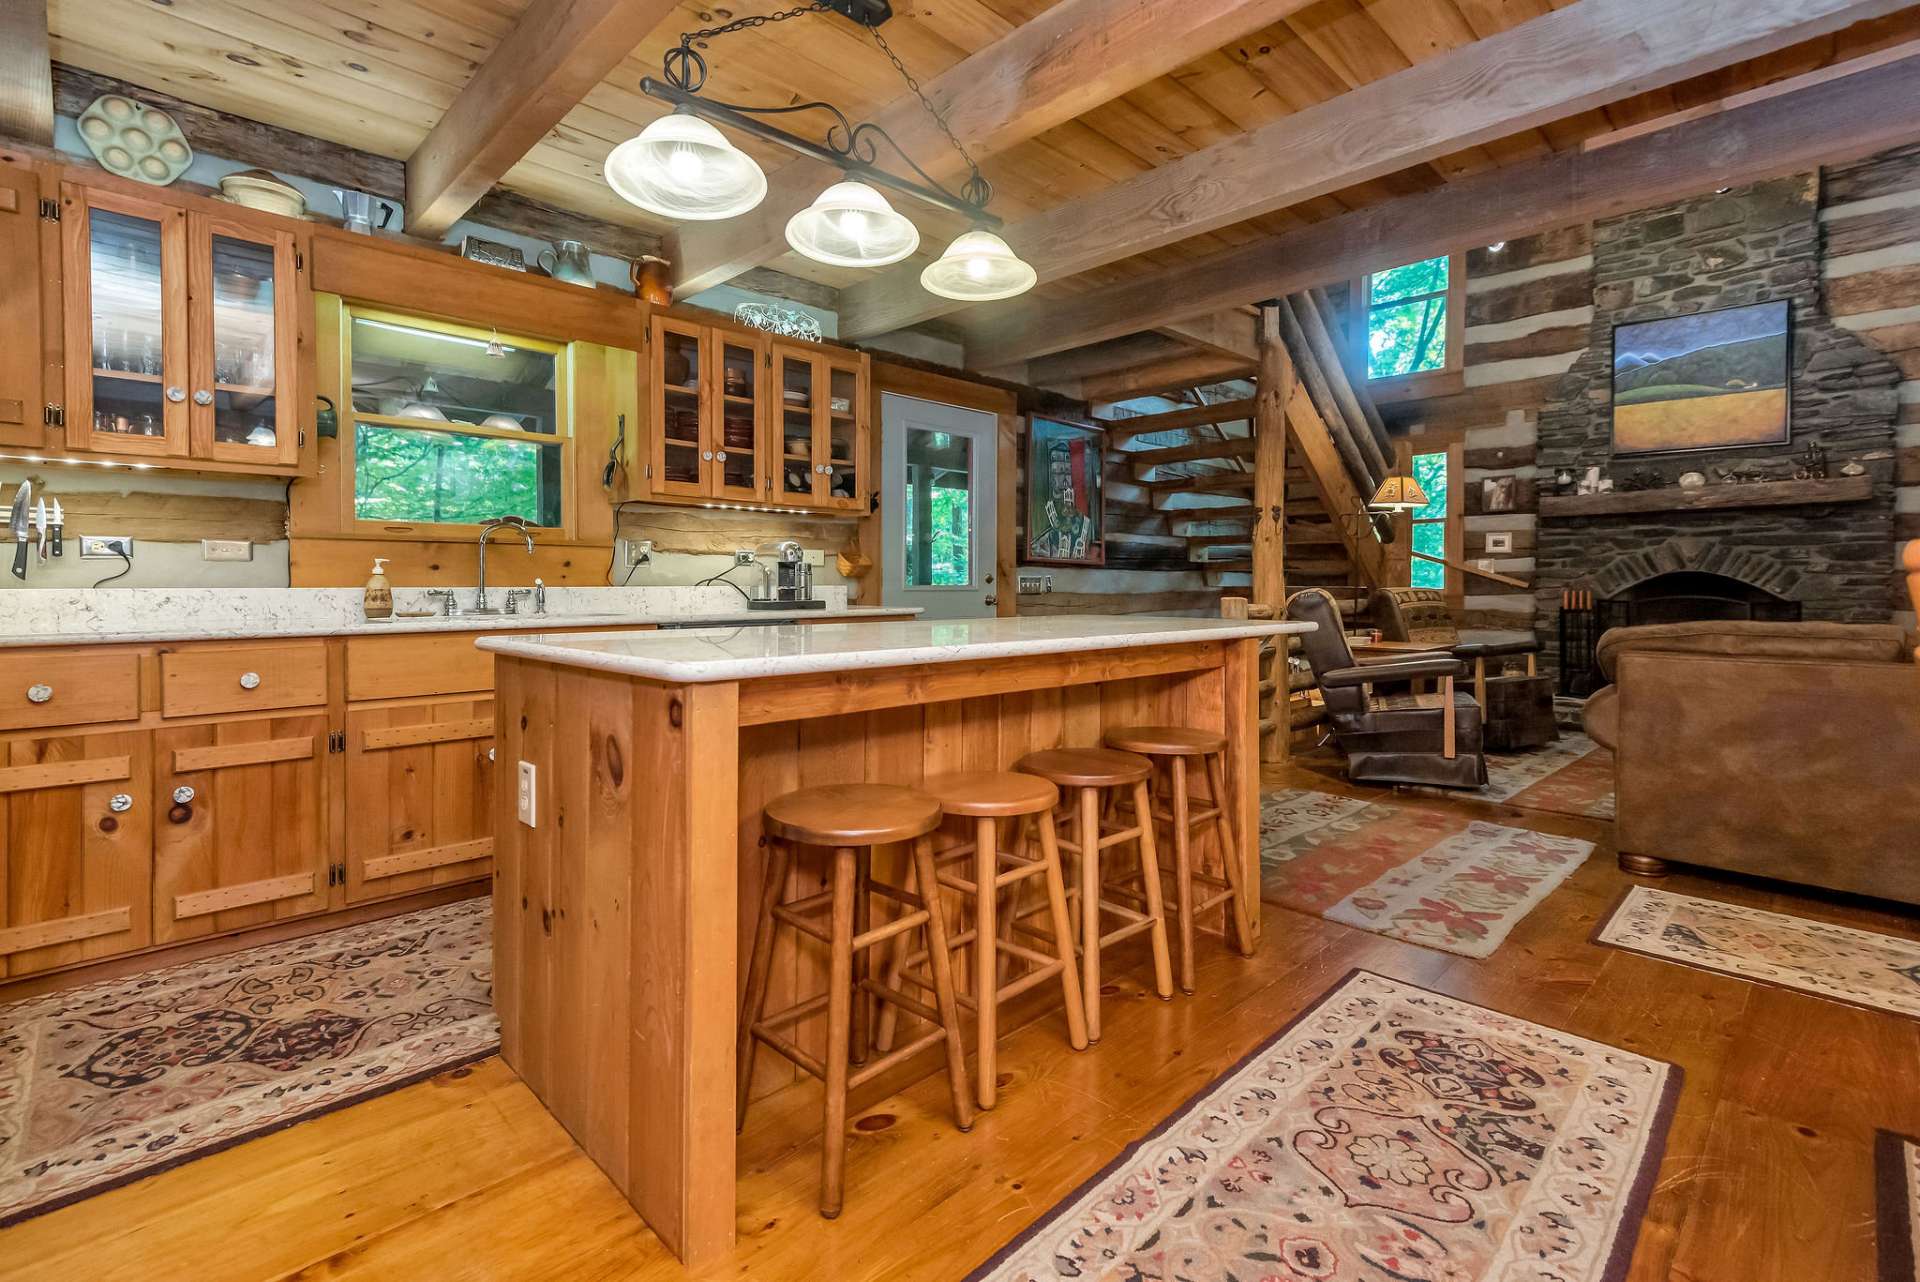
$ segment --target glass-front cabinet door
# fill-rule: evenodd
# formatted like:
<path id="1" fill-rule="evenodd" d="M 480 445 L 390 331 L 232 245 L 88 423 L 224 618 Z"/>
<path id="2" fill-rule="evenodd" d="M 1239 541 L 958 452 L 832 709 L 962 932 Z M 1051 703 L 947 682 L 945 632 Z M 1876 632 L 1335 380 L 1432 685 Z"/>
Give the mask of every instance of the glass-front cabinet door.
<path id="1" fill-rule="evenodd" d="M 817 411 L 824 402 L 822 368 L 816 351 L 776 344 L 772 350 L 778 400 L 775 412 L 779 426 L 780 454 L 773 501 L 790 504 L 812 504 L 820 491 L 825 461 L 817 429 Z"/>
<path id="2" fill-rule="evenodd" d="M 710 493 L 715 496 L 745 501 L 763 501 L 771 484 L 772 462 L 766 457 L 763 388 L 768 361 L 766 340 L 715 329 L 708 346 L 717 366 L 708 378 L 712 388 L 709 403 L 713 410 L 711 480 Z"/>
<path id="3" fill-rule="evenodd" d="M 66 398 L 68 444 L 74 448 L 120 454 L 178 456 L 188 454 L 191 371 L 189 367 L 187 215 L 183 209 L 68 184 L 63 189 L 66 277 Z"/>
<path id="4" fill-rule="evenodd" d="M 297 370 L 294 247 L 292 233 L 256 230 L 195 213 L 189 223 L 191 282 L 189 293 L 191 395 L 189 414 L 194 455 L 225 461 L 292 464 L 298 461 L 297 397 L 294 391 Z"/>
<path id="5" fill-rule="evenodd" d="M 651 352 L 654 429 L 651 437 L 650 480 L 652 493 L 704 498 L 708 493 L 709 467 L 714 448 L 706 426 L 705 399 L 708 394 L 707 328 L 659 315 L 652 319 Z"/>
<path id="6" fill-rule="evenodd" d="M 820 452 L 824 466 L 816 496 L 822 506 L 845 510 L 864 510 L 868 488 L 864 474 L 867 447 L 865 374 L 859 361 L 843 362 L 829 357 L 823 360 L 828 391 L 818 419 Z"/>

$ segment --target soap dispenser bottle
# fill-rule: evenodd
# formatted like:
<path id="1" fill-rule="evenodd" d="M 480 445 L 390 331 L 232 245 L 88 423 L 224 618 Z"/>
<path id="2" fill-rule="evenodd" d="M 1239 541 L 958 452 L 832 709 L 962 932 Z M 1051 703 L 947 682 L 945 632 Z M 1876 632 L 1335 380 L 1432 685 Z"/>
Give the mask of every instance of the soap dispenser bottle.
<path id="1" fill-rule="evenodd" d="M 383 620 L 391 617 L 393 609 L 391 587 L 382 570 L 387 558 L 375 558 L 371 574 L 364 587 L 363 612 L 367 620 Z"/>

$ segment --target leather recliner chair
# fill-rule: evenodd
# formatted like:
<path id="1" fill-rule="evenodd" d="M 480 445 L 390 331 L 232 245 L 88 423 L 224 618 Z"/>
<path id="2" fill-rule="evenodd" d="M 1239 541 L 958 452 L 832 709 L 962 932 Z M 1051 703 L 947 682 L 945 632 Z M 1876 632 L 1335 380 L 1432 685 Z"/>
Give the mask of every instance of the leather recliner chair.
<path id="1" fill-rule="evenodd" d="M 1454 688 L 1455 681 L 1468 675 L 1467 665 L 1445 652 L 1406 654 L 1385 662 L 1355 665 L 1337 604 L 1327 592 L 1311 588 L 1293 595 L 1287 603 L 1287 618 L 1317 624 L 1315 631 L 1301 635 L 1302 648 L 1322 693 L 1335 740 L 1346 757 L 1349 778 L 1355 782 L 1398 783 L 1473 788 L 1487 783 L 1481 711 L 1471 695 Z M 1373 693 L 1369 686 L 1433 678 L 1440 682 L 1440 697 Z"/>
<path id="2" fill-rule="evenodd" d="M 1588 735 L 1614 752 L 1619 861 L 1628 873 L 1659 876 L 1674 861 L 1920 904 L 1920 670 L 1909 656 L 1914 641 L 1893 626 L 1822 623 L 1708 622 L 1620 628 L 1606 632 L 1597 647 L 1597 663 L 1613 683 L 1591 697 L 1584 712 Z"/>
<path id="3" fill-rule="evenodd" d="M 1552 677 L 1536 673 L 1532 657 L 1542 648 L 1536 638 L 1488 642 L 1463 642 L 1444 594 L 1431 588 L 1375 588 L 1369 597 L 1368 614 L 1384 640 L 1428 644 L 1435 650 L 1448 652 L 1471 667 L 1472 691 L 1483 712 L 1486 749 L 1496 752 L 1521 751 L 1554 742 L 1560 737 L 1554 715 Z M 1527 659 L 1524 673 L 1503 672 L 1505 659 Z"/>

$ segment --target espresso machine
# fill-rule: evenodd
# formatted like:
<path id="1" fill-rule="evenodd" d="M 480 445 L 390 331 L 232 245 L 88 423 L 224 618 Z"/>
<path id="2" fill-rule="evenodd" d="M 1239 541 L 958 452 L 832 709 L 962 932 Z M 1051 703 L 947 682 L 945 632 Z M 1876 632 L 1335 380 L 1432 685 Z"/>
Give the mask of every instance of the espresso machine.
<path id="1" fill-rule="evenodd" d="M 758 552 L 772 557 L 773 569 L 766 582 L 766 596 L 749 602 L 749 608 L 771 610 L 799 610 L 824 608 L 826 602 L 813 597 L 812 566 L 805 560 L 805 551 L 799 542 L 789 539 L 763 545 Z"/>

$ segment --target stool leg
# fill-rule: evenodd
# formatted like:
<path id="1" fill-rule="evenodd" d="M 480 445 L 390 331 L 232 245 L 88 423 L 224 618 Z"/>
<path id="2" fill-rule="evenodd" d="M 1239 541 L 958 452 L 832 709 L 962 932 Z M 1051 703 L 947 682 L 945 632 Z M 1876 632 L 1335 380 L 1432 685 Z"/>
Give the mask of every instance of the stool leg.
<path id="1" fill-rule="evenodd" d="M 827 1043 L 825 1049 L 825 1108 L 820 1213 L 827 1218 L 836 1218 L 842 1207 L 843 1193 L 848 1070 L 853 975 L 852 945 L 856 883 L 856 862 L 854 849 L 844 847 L 835 849 L 831 925 L 830 966 Z"/>
<path id="2" fill-rule="evenodd" d="M 764 868 L 765 879 L 750 957 L 747 987 L 743 998 L 738 1036 L 738 1079 L 736 1109 L 736 1131 L 744 1126 L 754 1069 L 757 1040 L 753 1035 L 753 1027 L 763 1017 L 771 966 L 775 929 L 774 908 L 779 904 L 792 859 L 791 847 L 781 839 L 768 841 L 769 858 Z"/>
<path id="3" fill-rule="evenodd" d="M 864 949 L 854 954 L 852 967 L 853 987 L 849 1057 L 851 1064 L 865 1064 L 872 1044 L 873 998 L 863 985 L 871 973 L 871 949 Z M 859 847 L 855 855 L 855 872 L 853 934 L 857 937 L 866 933 L 871 925 L 871 847 Z"/>
<path id="4" fill-rule="evenodd" d="M 1149 933 L 1153 957 L 1157 995 L 1170 1000 L 1173 990 L 1167 933 L 1153 827 L 1150 822 L 1140 825 L 1138 843 L 1148 911 L 1155 923 Z M 1133 785 L 1133 794 L 1136 806 L 1145 814 L 1148 801 L 1146 784 L 1144 780 Z"/>
<path id="5" fill-rule="evenodd" d="M 948 1070 L 956 1125 L 964 1132 L 971 1129 L 973 1113 L 967 1085 L 964 1056 L 945 921 L 937 899 L 931 902 L 927 926 L 930 967 L 939 1012 L 945 1029 Z M 921 885 L 932 888 L 937 897 L 938 889 L 931 838 L 922 836 L 914 842 L 913 857 Z"/>
<path id="6" fill-rule="evenodd" d="M 1219 811 L 1215 830 L 1224 847 L 1222 860 L 1224 876 L 1233 892 L 1229 907 L 1237 949 L 1243 956 L 1252 956 L 1255 949 L 1249 909 L 1250 897 L 1257 889 L 1248 887 L 1249 871 L 1246 864 L 1246 851 L 1241 847 L 1239 828 L 1227 790 L 1223 756 L 1211 753 L 1205 761 L 1214 804 Z"/>
<path id="7" fill-rule="evenodd" d="M 1089 1042 L 1098 1043 L 1101 1033 L 1100 1006 L 1101 965 L 1100 952 L 1100 912 L 1101 880 L 1099 851 L 1101 802 L 1098 788 L 1087 787 L 1080 789 L 1078 822 L 1080 901 L 1082 940 L 1082 983 Z"/>
<path id="8" fill-rule="evenodd" d="M 1170 760 L 1172 821 L 1171 830 L 1175 868 L 1176 911 L 1179 934 L 1179 982 L 1182 992 L 1191 995 L 1194 991 L 1194 929 L 1191 831 L 1186 759 L 1176 756 Z"/>
<path id="9" fill-rule="evenodd" d="M 993 1109 L 997 1098 L 997 1004 L 999 963 L 996 880 L 998 869 L 998 847 L 995 820 L 981 817 L 975 823 L 976 902 L 974 964 L 977 1038 L 976 1089 L 980 1109 Z"/>
<path id="10" fill-rule="evenodd" d="M 892 990 L 900 989 L 907 960 L 910 955 L 913 932 L 909 930 L 897 934 L 890 943 L 888 960 L 884 973 L 884 986 Z M 898 1008 L 890 1002 L 881 1003 L 876 1022 L 875 1050 L 883 1056 L 892 1050 L 897 1027 Z M 908 894 L 917 893 L 918 881 L 917 867 L 909 860 L 903 889 Z M 930 911 L 942 911 L 940 889 L 936 883 L 928 900 Z M 902 906 L 897 910 L 902 913 L 910 910 Z"/>
<path id="11" fill-rule="evenodd" d="M 1062 963 L 1061 978 L 1070 1045 L 1076 1051 L 1087 1049 L 1088 1033 L 1078 970 L 1075 964 L 1073 940 L 1068 914 L 1054 819 L 1050 810 L 1037 817 L 1040 844 L 1045 865 L 1044 879 L 1056 950 Z"/>

